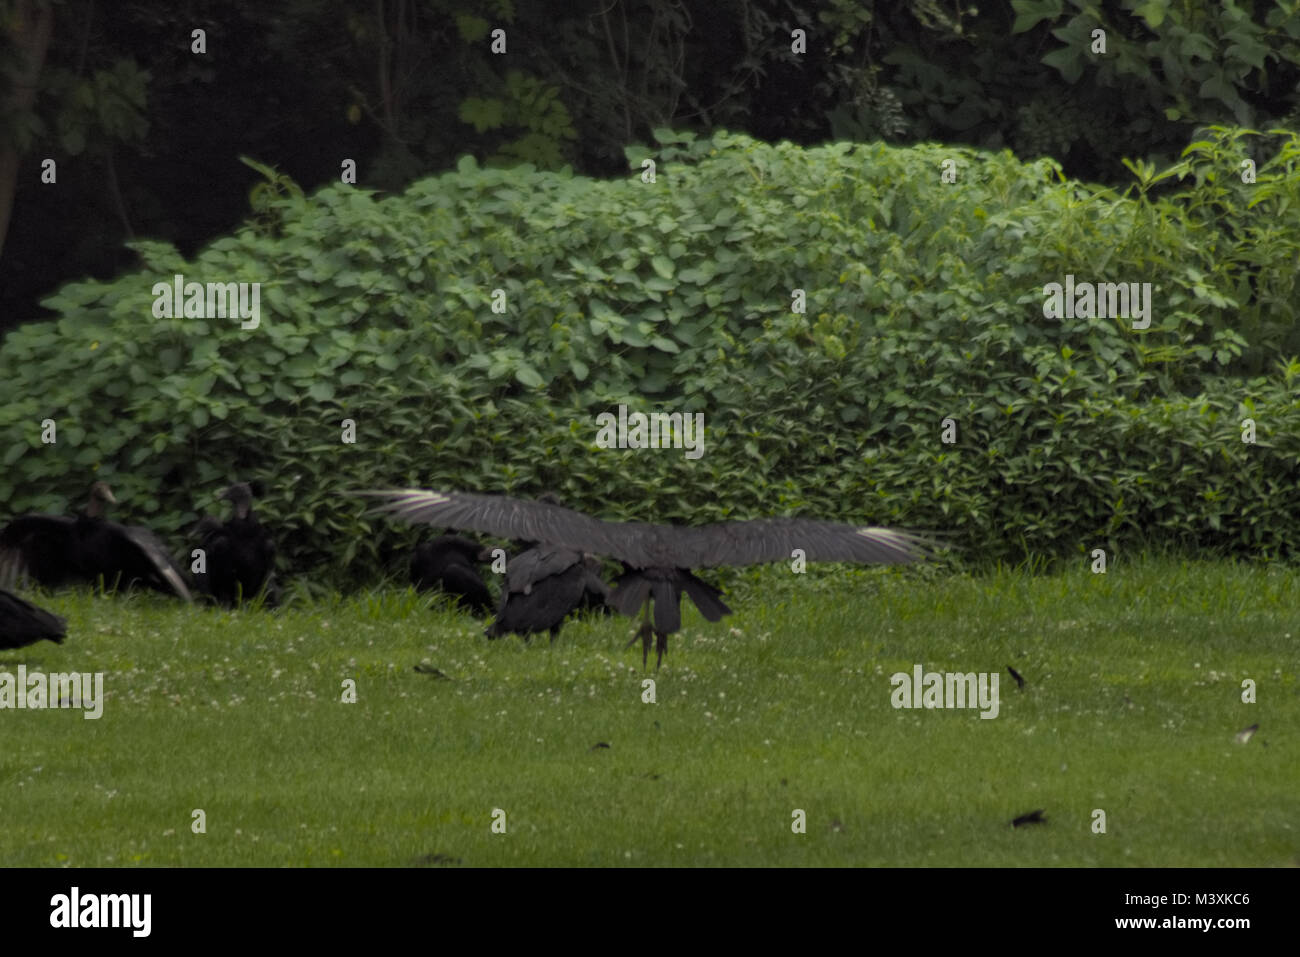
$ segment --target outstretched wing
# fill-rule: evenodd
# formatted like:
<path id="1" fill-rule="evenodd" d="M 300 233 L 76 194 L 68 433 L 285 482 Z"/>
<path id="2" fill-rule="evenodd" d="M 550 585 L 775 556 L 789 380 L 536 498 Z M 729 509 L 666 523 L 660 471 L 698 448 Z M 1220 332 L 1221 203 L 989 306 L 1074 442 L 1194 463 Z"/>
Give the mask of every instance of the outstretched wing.
<path id="1" fill-rule="evenodd" d="M 11 587 L 21 579 L 30 577 L 44 585 L 54 587 L 76 574 L 70 565 L 75 519 L 63 516 L 30 514 L 16 518 L 0 532 L 0 587 Z"/>
<path id="2" fill-rule="evenodd" d="M 496 537 L 543 543 L 602 554 L 614 554 L 607 550 L 618 546 L 611 529 L 618 527 L 558 505 L 491 495 L 406 489 L 357 493 L 381 499 L 378 509 L 409 521 L 482 532 Z M 583 543 L 598 543 L 601 547 L 584 547 Z"/>
<path id="3" fill-rule="evenodd" d="M 546 545 L 539 545 L 522 552 L 507 561 L 505 580 L 507 590 L 512 593 L 528 593 L 534 585 L 550 577 L 561 574 L 582 561 L 582 555 L 574 550 Z"/>
<path id="4" fill-rule="evenodd" d="M 898 530 L 794 518 L 779 518 L 686 527 L 630 522 L 605 522 L 558 505 L 482 494 L 407 489 L 359 493 L 381 500 L 377 510 L 407 520 L 476 531 L 500 537 L 529 540 L 610 557 L 636 568 L 663 567 L 685 568 L 755 564 L 789 559 L 798 548 L 808 560 L 877 563 L 911 562 L 927 556 L 936 546 L 926 538 Z"/>
<path id="5" fill-rule="evenodd" d="M 162 543 L 152 531 L 144 527 L 112 525 L 113 531 L 120 536 L 120 540 L 135 550 L 137 560 L 131 563 L 134 567 L 127 569 L 128 577 L 138 577 L 161 590 L 169 591 L 188 602 L 193 599 L 184 582 L 181 572 Z"/>
<path id="6" fill-rule="evenodd" d="M 692 561 L 676 563 L 682 568 L 752 564 L 788 560 L 800 549 L 808 560 L 868 563 L 905 563 L 927 557 L 936 546 L 922 536 L 890 528 L 854 525 L 799 518 L 774 518 L 716 524 L 691 528 L 674 528 L 673 551 L 691 555 Z"/>

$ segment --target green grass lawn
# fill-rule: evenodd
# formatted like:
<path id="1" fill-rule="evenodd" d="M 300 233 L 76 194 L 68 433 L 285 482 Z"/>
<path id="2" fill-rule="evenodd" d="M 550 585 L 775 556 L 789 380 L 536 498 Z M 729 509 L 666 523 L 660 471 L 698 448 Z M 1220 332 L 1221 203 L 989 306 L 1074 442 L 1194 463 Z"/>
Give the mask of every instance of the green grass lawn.
<path id="1" fill-rule="evenodd" d="M 623 650 L 635 625 L 623 617 L 569 623 L 557 642 L 482 639 L 483 624 L 397 589 L 275 611 L 225 612 L 142 594 L 116 599 L 73 590 L 33 597 L 68 620 L 68 641 L 0 653 L 0 671 L 104 671 L 106 701 L 99 721 L 75 711 L 0 710 L 0 863 L 7 865 L 421 865 L 1275 866 L 1300 864 L 1300 570 L 1151 559 L 1098 575 L 1007 572 L 983 577 L 818 567 L 798 578 L 777 567 L 728 578 L 734 616 L 709 625 L 690 609 L 660 672 L 642 671 L 640 648 Z M 974 710 L 894 710 L 889 676 L 918 664 L 927 671 L 1000 672 L 1000 714 L 986 721 Z M 1048 823 L 1011 829 L 1012 817 L 1043 807 Z M 1241 703 L 1245 678 L 1257 683 L 1258 704 Z M 806 834 L 791 833 L 794 810 L 806 811 Z M 346 678 L 356 680 L 356 704 L 341 702 Z M 206 813 L 206 834 L 190 829 L 195 808 Z M 447 674 L 444 680 L 412 670 L 423 661 Z M 1092 832 L 1094 809 L 1106 814 L 1106 833 Z M 1256 722 L 1260 731 L 1244 745 L 1234 735 Z M 494 808 L 505 812 L 505 833 L 492 832 Z M 642 703 L 647 680 L 655 681 L 656 704 Z M 1008 663 L 1028 681 L 1018 692 Z"/>

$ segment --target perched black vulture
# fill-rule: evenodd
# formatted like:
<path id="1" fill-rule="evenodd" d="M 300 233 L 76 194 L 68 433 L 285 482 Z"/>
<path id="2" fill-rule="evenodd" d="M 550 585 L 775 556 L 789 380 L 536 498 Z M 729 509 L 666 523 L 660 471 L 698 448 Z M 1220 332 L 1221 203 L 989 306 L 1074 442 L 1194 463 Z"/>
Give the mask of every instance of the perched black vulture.
<path id="1" fill-rule="evenodd" d="M 477 543 L 459 536 L 445 535 L 417 545 L 410 563 L 411 584 L 419 590 L 438 589 L 455 598 L 457 604 L 479 617 L 491 614 L 492 606 L 491 593 L 477 569 L 484 548 Z"/>
<path id="2" fill-rule="evenodd" d="M 157 536 L 146 528 L 116 524 L 103 518 L 104 505 L 117 503 L 107 483 L 101 481 L 93 483 L 86 512 L 74 517 L 30 514 L 15 518 L 0 534 L 0 586 L 7 586 L 22 578 L 30 578 L 49 588 L 72 582 L 94 582 L 102 576 L 105 586 L 140 584 L 191 601 L 181 574 Z"/>
<path id="3" fill-rule="evenodd" d="M 549 630 L 553 642 L 563 621 L 571 612 L 585 608 L 604 607 L 609 595 L 609 588 L 600 577 L 601 565 L 598 559 L 570 549 L 537 543 L 508 561 L 497 617 L 484 634 L 491 639 L 510 633 L 518 633 L 526 638 L 534 633 Z"/>
<path id="4" fill-rule="evenodd" d="M 66 633 L 64 620 L 45 610 L 33 605 L 5 590 L 0 588 L 0 649 L 12 649 L 34 644 L 44 638 L 61 644 Z"/>
<path id="5" fill-rule="evenodd" d="M 204 552 L 205 571 L 195 573 L 195 582 L 200 591 L 226 606 L 234 606 L 242 600 L 250 600 L 266 587 L 268 603 L 274 604 L 274 592 L 271 582 L 275 552 L 271 538 L 252 511 L 254 488 L 248 483 L 235 483 L 218 494 L 218 500 L 230 501 L 233 509 L 233 516 L 223 523 L 209 516 L 202 518 L 195 528 L 200 547 Z"/>
<path id="6" fill-rule="evenodd" d="M 606 556 L 621 561 L 626 568 L 609 600 L 618 611 L 631 615 L 644 606 L 645 619 L 637 635 L 643 643 L 643 665 L 647 662 L 651 635 L 656 636 L 657 668 L 667 647 L 667 635 L 680 628 L 680 597 L 684 591 L 710 621 L 729 613 L 717 590 L 695 577 L 688 568 L 753 564 L 788 560 L 798 548 L 807 560 L 876 563 L 910 562 L 926 556 L 933 544 L 920 536 L 888 528 L 859 526 L 797 518 L 773 518 L 688 527 L 631 522 L 606 522 L 554 504 L 481 494 L 405 489 L 361 493 L 383 500 L 378 509 L 412 522 L 424 522 L 498 536 L 541 542 L 561 549 Z M 653 599 L 654 621 L 649 617 Z"/>
<path id="7" fill-rule="evenodd" d="M 485 633 L 489 639 L 516 632 L 526 639 L 533 633 L 549 630 L 553 642 L 565 618 L 573 611 L 599 610 L 606 614 L 613 613 L 608 603 L 610 589 L 600 577 L 601 564 L 594 556 L 533 541 L 516 541 L 517 555 L 509 560 L 496 619 Z M 560 497 L 552 491 L 538 496 L 538 503 L 561 505 Z"/>

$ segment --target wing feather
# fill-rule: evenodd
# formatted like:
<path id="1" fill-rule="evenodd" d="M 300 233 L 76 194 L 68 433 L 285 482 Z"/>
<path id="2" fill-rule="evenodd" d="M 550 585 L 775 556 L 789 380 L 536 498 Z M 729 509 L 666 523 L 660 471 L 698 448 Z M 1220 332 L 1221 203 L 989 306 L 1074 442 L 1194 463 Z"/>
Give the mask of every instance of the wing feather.
<path id="1" fill-rule="evenodd" d="M 921 535 L 894 529 L 794 518 L 772 518 L 689 527 L 629 522 L 606 522 L 558 505 L 483 494 L 403 489 L 359 492 L 380 502 L 375 510 L 409 521 L 475 531 L 499 537 L 533 541 L 614 558 L 635 568 L 668 567 L 688 568 L 754 564 L 788 560 L 800 549 L 808 560 L 871 563 L 902 563 L 926 558 L 938 545 Z"/>
<path id="2" fill-rule="evenodd" d="M 178 568 L 159 538 L 149 529 L 138 526 L 124 526 L 107 523 L 113 532 L 119 535 L 120 539 L 134 546 L 141 560 L 179 597 L 188 602 L 192 601 L 192 597 Z"/>
<path id="3" fill-rule="evenodd" d="M 64 516 L 30 514 L 16 517 L 0 533 L 0 587 L 12 587 L 21 579 L 31 578 L 46 586 L 56 586 L 69 578 L 75 578 L 77 572 L 69 563 L 75 520 Z"/>

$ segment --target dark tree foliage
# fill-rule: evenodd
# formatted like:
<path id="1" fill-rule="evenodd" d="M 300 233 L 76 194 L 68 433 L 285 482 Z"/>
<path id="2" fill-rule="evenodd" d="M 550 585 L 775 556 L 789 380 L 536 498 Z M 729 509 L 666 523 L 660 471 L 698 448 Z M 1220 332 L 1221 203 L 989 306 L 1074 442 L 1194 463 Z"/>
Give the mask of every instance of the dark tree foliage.
<path id="1" fill-rule="evenodd" d="M 1071 175 L 1123 183 L 1125 155 L 1171 160 L 1197 127 L 1218 121 L 1264 129 L 1300 118 L 1300 53 L 1287 5 L 1172 7 L 1126 0 L 1083 11 L 1046 0 L 964 6 L 913 0 L 901 4 L 835 0 L 812 7 L 794 0 L 722 0 L 704 5 L 648 0 L 566 4 L 494 0 L 468 11 L 457 0 L 400 0 L 340 7 L 331 0 L 189 2 L 159 5 L 151 0 L 0 0 L 4 21 L 53 19 L 32 99 L 27 81 L 0 88 L 0 201 L 13 200 L 13 216 L 0 265 L 0 328 L 43 316 L 38 300 L 69 276 L 111 277 L 133 261 L 121 242 L 143 234 L 167 239 L 188 254 L 244 217 L 252 178 L 237 157 L 253 156 L 313 188 L 338 179 L 343 158 L 357 162 L 360 185 L 392 191 L 471 154 L 494 166 L 563 167 L 605 177 L 626 174 L 624 148 L 666 127 L 706 134 L 725 128 L 810 146 L 828 139 L 906 143 L 933 140 L 1056 157 Z M 0 76 L 23 76 L 25 37 L 0 35 Z M 42 159 L 58 160 L 58 193 L 40 179 Z M 1094 54 L 1090 30 L 1105 29 L 1108 50 Z M 505 30 L 506 56 L 490 48 L 493 30 Z M 803 30 L 806 50 L 795 54 L 793 30 Z M 204 31 L 205 50 L 191 49 L 195 29 Z"/>

